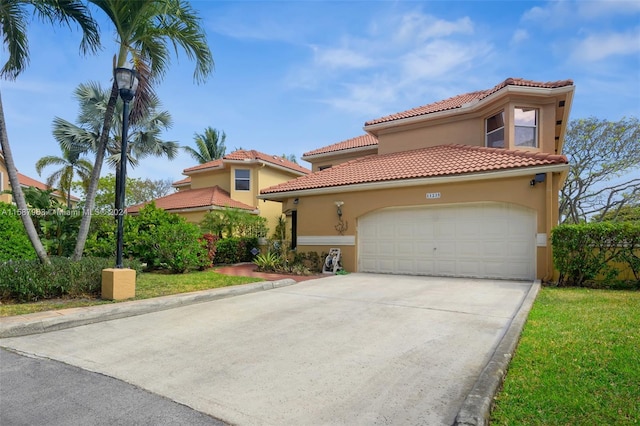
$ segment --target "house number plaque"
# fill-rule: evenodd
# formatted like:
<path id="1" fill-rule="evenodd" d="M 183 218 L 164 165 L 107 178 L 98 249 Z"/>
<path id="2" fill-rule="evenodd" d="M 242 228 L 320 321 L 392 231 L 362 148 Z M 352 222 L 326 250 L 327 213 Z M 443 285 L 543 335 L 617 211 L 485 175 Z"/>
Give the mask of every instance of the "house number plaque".
<path id="1" fill-rule="evenodd" d="M 429 199 L 437 199 L 441 197 L 441 193 L 439 192 L 435 192 L 431 193 L 426 193 L 426 198 Z"/>

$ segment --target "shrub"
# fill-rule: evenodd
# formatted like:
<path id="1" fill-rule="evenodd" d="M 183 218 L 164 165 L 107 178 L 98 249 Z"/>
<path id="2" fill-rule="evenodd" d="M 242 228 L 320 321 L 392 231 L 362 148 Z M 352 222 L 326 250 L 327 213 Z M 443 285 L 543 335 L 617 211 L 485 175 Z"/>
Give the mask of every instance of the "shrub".
<path id="1" fill-rule="evenodd" d="M 210 210 L 199 224 L 203 233 L 211 233 L 221 238 L 224 237 L 228 238 L 237 237 L 264 237 L 267 233 L 267 222 L 266 218 L 237 209 L 227 207 L 221 210 Z"/>
<path id="2" fill-rule="evenodd" d="M 622 268 L 629 268 L 633 273 L 636 279 L 636 286 L 640 286 L 638 257 L 640 250 L 640 224 L 629 222 L 616 223 L 612 222 L 569 225 L 561 225 L 552 230 L 552 238 L 554 265 L 560 273 L 558 285 L 586 286 L 600 276 L 604 282 L 611 282 L 619 276 Z"/>
<path id="3" fill-rule="evenodd" d="M 266 253 L 257 255 L 253 261 L 257 266 L 260 271 L 268 271 L 266 272 L 278 271 L 282 266 L 282 260 L 280 256 L 275 253 L 269 251 Z"/>
<path id="4" fill-rule="evenodd" d="M 216 246 L 216 254 L 214 260 L 216 264 L 231 264 L 243 262 L 249 262 L 253 260 L 254 256 L 252 252 L 253 249 L 258 247 L 258 239 L 255 237 L 245 238 L 227 238 L 218 240 Z"/>
<path id="5" fill-rule="evenodd" d="M 0 300 L 14 300 L 20 302 L 31 302 L 39 300 L 67 296 L 77 297 L 85 295 L 92 296 L 99 296 L 101 291 L 101 275 L 103 269 L 113 267 L 115 263 L 115 259 L 85 257 L 79 261 L 73 261 L 67 258 L 52 257 L 50 265 L 43 264 L 36 260 L 15 260 L 0 263 Z M 136 262 L 126 261 L 124 266 L 140 270 L 140 265 Z"/>
<path id="6" fill-rule="evenodd" d="M 296 264 L 301 264 L 311 271 L 317 272 L 321 272 L 324 262 L 325 258 L 327 254 L 324 252 L 322 256 L 315 252 L 311 251 L 309 252 L 296 252 L 294 256 L 293 263 Z"/>
<path id="7" fill-rule="evenodd" d="M 201 241 L 207 252 L 207 257 L 209 262 L 208 266 L 212 266 L 215 258 L 217 246 L 217 242 L 220 238 L 210 233 L 207 233 L 202 236 Z"/>
<path id="8" fill-rule="evenodd" d="M 36 255 L 32 245 L 28 238 L 20 217 L 19 218 L 17 207 L 13 205 L 5 203 L 0 203 L 0 262 L 9 260 L 28 259 L 35 259 Z"/>
<path id="9" fill-rule="evenodd" d="M 202 235 L 196 225 L 187 222 L 184 218 L 156 207 L 153 202 L 140 210 L 139 215 L 130 217 L 127 224 L 125 253 L 129 256 L 139 260 L 147 265 L 147 269 L 154 269 L 163 268 L 175 273 L 181 273 L 191 269 L 200 269 L 210 264 L 207 250 L 200 241 Z"/>
<path id="10" fill-rule="evenodd" d="M 100 215 L 93 215 L 91 221 L 89 233 L 85 244 L 84 255 L 92 257 L 114 257 L 116 249 L 116 222 L 112 216 Z M 125 215 L 125 229 L 126 230 L 130 218 Z M 124 240 L 127 240 L 128 235 L 125 231 L 125 236 Z"/>

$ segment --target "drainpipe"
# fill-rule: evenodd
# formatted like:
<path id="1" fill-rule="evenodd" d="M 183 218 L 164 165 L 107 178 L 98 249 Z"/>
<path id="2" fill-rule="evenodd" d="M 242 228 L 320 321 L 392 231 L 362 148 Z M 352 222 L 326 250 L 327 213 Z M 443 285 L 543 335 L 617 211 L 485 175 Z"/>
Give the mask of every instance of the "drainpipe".
<path id="1" fill-rule="evenodd" d="M 553 224 L 553 215 L 552 208 L 554 207 L 553 202 L 553 181 L 554 177 L 552 172 L 547 172 L 545 181 L 546 185 L 546 226 L 545 225 L 547 237 L 546 257 L 547 263 L 546 274 L 543 278 L 543 281 L 549 281 L 553 280 L 553 274 L 554 270 L 553 265 L 553 258 L 551 240 L 551 232 Z"/>

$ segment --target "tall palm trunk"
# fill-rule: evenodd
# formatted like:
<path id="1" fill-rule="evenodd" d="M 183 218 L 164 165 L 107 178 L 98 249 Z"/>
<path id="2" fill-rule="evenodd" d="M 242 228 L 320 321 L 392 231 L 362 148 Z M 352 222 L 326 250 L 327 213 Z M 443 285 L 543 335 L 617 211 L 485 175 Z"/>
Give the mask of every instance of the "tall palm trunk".
<path id="1" fill-rule="evenodd" d="M 104 121 L 98 145 L 96 148 L 96 156 L 86 197 L 84 210 L 73 255 L 73 260 L 81 260 L 86 242 L 88 236 L 92 213 L 95 205 L 95 199 L 97 192 L 98 184 L 105 155 L 109 135 L 111 128 L 113 116 L 118 96 L 117 84 L 114 79 L 110 96 L 105 113 Z"/>
<path id="2" fill-rule="evenodd" d="M 19 210 L 24 213 L 28 211 L 28 207 L 26 203 L 22 189 L 20 185 L 15 165 L 9 143 L 3 109 L 1 95 L 0 96 L 0 146 L 2 149 L 12 191 L 13 198 Z M 51 264 L 50 260 L 41 242 L 30 215 L 26 214 L 20 215 L 28 237 L 31 242 L 38 257 L 42 263 Z"/>

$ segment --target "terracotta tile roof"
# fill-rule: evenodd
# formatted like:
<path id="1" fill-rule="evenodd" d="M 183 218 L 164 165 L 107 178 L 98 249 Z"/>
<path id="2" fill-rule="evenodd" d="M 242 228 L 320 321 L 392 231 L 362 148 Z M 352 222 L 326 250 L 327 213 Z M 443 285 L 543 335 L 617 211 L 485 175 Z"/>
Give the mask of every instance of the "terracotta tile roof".
<path id="1" fill-rule="evenodd" d="M 552 82 L 539 82 L 517 78 L 507 78 L 507 79 L 490 89 L 473 92 L 459 95 L 440 101 L 383 117 L 366 122 L 365 126 L 377 124 L 412 117 L 459 108 L 466 104 L 479 101 L 500 90 L 508 86 L 518 86 L 550 89 L 568 86 L 573 86 L 573 80 L 564 80 Z"/>
<path id="2" fill-rule="evenodd" d="M 174 187 L 183 186 L 191 183 L 191 177 L 187 177 L 185 178 L 172 183 L 173 188 Z"/>
<path id="3" fill-rule="evenodd" d="M 371 155 L 360 158 L 277 185 L 262 190 L 260 194 L 265 194 L 359 184 L 365 183 L 458 175 L 478 172 L 497 171 L 527 167 L 567 163 L 566 157 L 561 155 L 452 144 L 381 155 Z"/>
<path id="4" fill-rule="evenodd" d="M 370 146 L 374 146 L 378 144 L 378 141 L 376 137 L 369 134 L 366 134 L 353 138 L 327 146 L 310 151 L 303 154 L 303 158 L 321 154 L 325 154 L 333 152 L 341 151 L 349 149 L 360 148 Z"/>
<path id="5" fill-rule="evenodd" d="M 21 186 L 30 187 L 34 187 L 44 191 L 52 189 L 44 183 L 32 178 L 18 172 L 18 179 Z M 59 191 L 56 190 L 51 193 L 57 197 L 61 197 L 64 198 Z M 71 195 L 71 201 L 79 201 L 79 198 Z"/>
<path id="6" fill-rule="evenodd" d="M 241 149 L 224 156 L 222 159 L 219 159 L 192 167 L 183 170 L 183 173 L 187 174 L 191 172 L 214 168 L 222 167 L 226 162 L 235 161 L 263 162 L 277 166 L 286 168 L 298 173 L 307 174 L 311 172 L 310 170 L 288 160 L 276 155 L 270 155 L 254 150 L 243 150 Z"/>
<path id="7" fill-rule="evenodd" d="M 218 186 L 204 188 L 183 190 L 154 200 L 157 207 L 167 210 L 173 210 L 212 206 L 223 207 L 228 207 L 246 210 L 254 210 L 256 208 L 232 199 L 229 193 Z M 136 213 L 145 205 L 149 202 L 132 206 L 127 208 L 127 212 L 132 213 Z"/>

